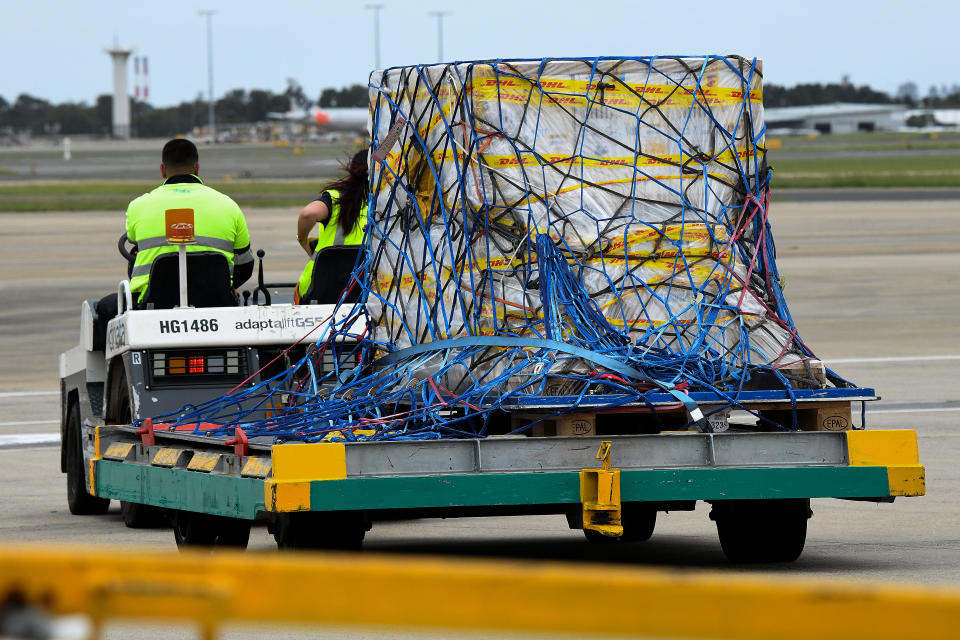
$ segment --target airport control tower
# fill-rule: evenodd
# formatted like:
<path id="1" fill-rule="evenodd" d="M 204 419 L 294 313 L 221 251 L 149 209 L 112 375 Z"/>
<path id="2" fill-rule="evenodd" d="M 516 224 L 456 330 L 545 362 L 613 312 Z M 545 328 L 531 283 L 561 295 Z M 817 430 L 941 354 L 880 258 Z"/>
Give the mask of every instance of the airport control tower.
<path id="1" fill-rule="evenodd" d="M 111 56 L 113 64 L 113 107 L 112 111 L 113 137 L 123 139 L 129 139 L 131 135 L 131 114 L 129 94 L 127 88 L 127 59 L 133 50 L 128 48 L 122 48 L 116 45 L 104 51 Z"/>

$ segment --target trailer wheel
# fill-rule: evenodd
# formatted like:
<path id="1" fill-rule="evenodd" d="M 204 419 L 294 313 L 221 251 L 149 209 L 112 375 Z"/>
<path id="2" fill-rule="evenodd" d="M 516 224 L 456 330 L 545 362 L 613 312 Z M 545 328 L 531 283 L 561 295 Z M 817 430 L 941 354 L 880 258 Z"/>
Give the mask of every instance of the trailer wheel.
<path id="1" fill-rule="evenodd" d="M 151 505 L 122 501 L 120 502 L 122 519 L 127 528 L 140 529 L 163 528 L 170 526 L 169 518 L 164 509 Z"/>
<path id="2" fill-rule="evenodd" d="M 249 521 L 239 519 L 185 511 L 176 511 L 172 517 L 172 525 L 176 544 L 180 549 L 192 547 L 230 547 L 244 549 L 248 546 L 251 525 Z"/>
<path id="3" fill-rule="evenodd" d="M 216 544 L 217 533 L 212 525 L 211 518 L 205 514 L 201 514 L 182 511 L 177 511 L 172 518 L 172 525 L 175 541 L 178 548 L 192 547 L 196 546 L 211 547 Z"/>
<path id="4" fill-rule="evenodd" d="M 808 518 L 812 515 L 809 499 L 786 499 L 782 500 L 749 500 L 716 502 L 710 515 L 711 519 L 715 520 L 722 549 L 728 560 L 735 563 L 770 563 L 795 561 L 802 553 L 805 543 Z"/>
<path id="5" fill-rule="evenodd" d="M 246 549 L 249 542 L 251 527 L 251 522 L 235 518 L 220 518 L 216 545 L 223 547 L 231 547 L 241 549 Z"/>
<path id="6" fill-rule="evenodd" d="M 67 491 L 67 499 L 69 511 L 75 515 L 97 515 L 106 513 L 109 507 L 110 500 L 91 495 L 87 491 L 82 449 L 80 415 L 79 406 L 74 402 L 69 405 L 65 433 L 65 440 L 61 446 L 65 447 L 66 459 Z"/>
<path id="7" fill-rule="evenodd" d="M 622 505 L 621 519 L 624 530 L 622 540 L 628 542 L 642 542 L 650 539 L 654 532 L 657 516 L 657 509 L 642 503 L 627 503 Z"/>
<path id="8" fill-rule="evenodd" d="M 361 550 L 365 532 L 371 528 L 364 512 L 304 512 L 302 513 L 280 513 L 273 527 L 274 538 L 279 549 L 315 549 L 338 550 Z"/>

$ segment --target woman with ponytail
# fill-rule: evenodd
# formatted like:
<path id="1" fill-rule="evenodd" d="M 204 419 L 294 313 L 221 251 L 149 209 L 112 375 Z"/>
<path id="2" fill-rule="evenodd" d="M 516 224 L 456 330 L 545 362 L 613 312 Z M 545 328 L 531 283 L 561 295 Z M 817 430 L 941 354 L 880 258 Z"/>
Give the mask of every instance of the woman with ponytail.
<path id="1" fill-rule="evenodd" d="M 346 175 L 327 185 L 318 198 L 304 207 L 299 215 L 297 227 L 297 240 L 310 258 L 299 280 L 296 295 L 297 301 L 307 292 L 311 285 L 316 254 L 327 247 L 362 244 L 367 220 L 367 199 L 369 188 L 367 150 L 356 153 L 345 167 Z M 309 236 L 315 225 L 319 225 L 319 236 L 314 244 Z"/>

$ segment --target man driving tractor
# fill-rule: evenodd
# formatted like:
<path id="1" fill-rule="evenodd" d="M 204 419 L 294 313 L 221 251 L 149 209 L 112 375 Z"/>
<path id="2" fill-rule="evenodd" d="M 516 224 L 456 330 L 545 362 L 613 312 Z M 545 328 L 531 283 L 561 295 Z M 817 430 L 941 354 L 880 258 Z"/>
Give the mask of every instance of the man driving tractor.
<path id="1" fill-rule="evenodd" d="M 170 269 L 158 277 L 155 263 L 164 255 L 177 253 L 179 247 L 167 241 L 164 216 L 168 210 L 192 210 L 195 241 L 187 247 L 188 254 L 220 255 L 225 260 L 229 274 L 228 282 L 222 283 L 228 298 L 232 295 L 230 287 L 234 289 L 249 279 L 253 271 L 253 258 L 250 248 L 250 239 L 244 215 L 237 204 L 229 197 L 205 185 L 199 177 L 199 158 L 196 146 L 187 139 L 172 139 L 163 146 L 160 170 L 163 181 L 157 188 L 133 200 L 126 210 L 126 238 L 135 245 L 130 276 L 130 287 L 136 306 L 146 305 L 152 277 L 169 278 Z M 98 324 L 105 330 L 106 323 L 118 313 L 116 294 L 109 294 L 97 303 Z M 217 292 L 215 304 L 223 304 L 224 292 Z M 210 306 L 203 300 L 190 300 L 194 306 Z"/>

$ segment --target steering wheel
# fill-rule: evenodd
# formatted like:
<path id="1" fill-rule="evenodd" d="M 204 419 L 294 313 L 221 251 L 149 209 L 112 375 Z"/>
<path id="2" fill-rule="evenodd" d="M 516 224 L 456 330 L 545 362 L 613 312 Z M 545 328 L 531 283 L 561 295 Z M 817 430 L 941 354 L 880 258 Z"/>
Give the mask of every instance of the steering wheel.
<path id="1" fill-rule="evenodd" d="M 127 234 L 123 233 L 120 237 L 117 245 L 119 253 L 127 260 L 127 270 L 128 278 L 132 278 L 132 273 L 138 250 L 137 244 L 129 240 Z M 130 246 L 129 250 L 127 247 L 128 243 Z"/>
<path id="2" fill-rule="evenodd" d="M 136 256 L 136 243 L 129 241 L 127 234 L 123 233 L 120 237 L 117 245 L 119 253 L 131 264 L 135 262 Z M 131 245 L 130 249 L 126 248 L 128 243 Z"/>

